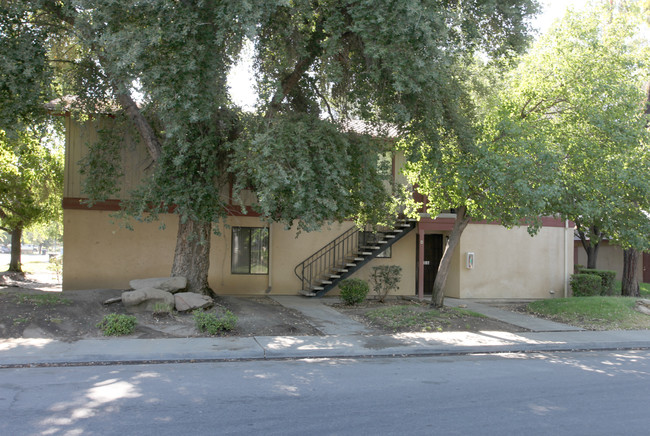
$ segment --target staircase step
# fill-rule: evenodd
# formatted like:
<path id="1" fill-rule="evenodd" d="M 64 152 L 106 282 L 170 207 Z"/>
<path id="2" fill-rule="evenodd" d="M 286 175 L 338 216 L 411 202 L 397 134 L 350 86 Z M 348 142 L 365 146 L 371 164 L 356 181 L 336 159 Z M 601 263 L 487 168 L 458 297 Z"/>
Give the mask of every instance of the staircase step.
<path id="1" fill-rule="evenodd" d="M 357 251 L 356 253 L 355 251 L 355 255 L 360 256 L 369 256 L 373 253 L 366 251 L 360 251 L 362 252 Z"/>
<path id="2" fill-rule="evenodd" d="M 397 227 L 401 227 L 405 228 L 407 227 L 411 227 L 411 224 L 407 223 L 399 223 L 398 222 Z"/>
<path id="3" fill-rule="evenodd" d="M 395 229 L 391 231 L 394 233 L 401 233 L 404 231 L 401 229 Z"/>
<path id="4" fill-rule="evenodd" d="M 332 281 L 328 280 L 319 280 L 319 283 L 322 285 L 328 285 L 332 284 Z M 321 290 L 323 289 L 318 289 Z"/>
<path id="5" fill-rule="evenodd" d="M 379 246 L 363 246 L 359 248 L 362 248 L 360 249 L 367 250 L 376 250 L 380 248 Z"/>
<path id="6" fill-rule="evenodd" d="M 311 289 L 313 291 L 320 291 L 324 290 L 324 287 L 318 286 L 312 286 Z"/>
<path id="7" fill-rule="evenodd" d="M 344 273 L 348 272 L 348 269 L 342 268 L 334 268 L 331 270 L 337 273 Z"/>
<path id="8" fill-rule="evenodd" d="M 384 236 L 386 239 L 393 239 L 397 236 L 394 235 L 388 234 Z"/>
<path id="9" fill-rule="evenodd" d="M 347 262 L 346 267 L 351 267 L 349 268 L 356 267 L 356 264 L 354 263 L 348 263 Z"/>
<path id="10" fill-rule="evenodd" d="M 302 290 L 303 289 L 299 290 L 299 293 L 304 296 L 311 297 L 315 297 L 316 295 L 316 293 L 310 291 Z"/>
<path id="11" fill-rule="evenodd" d="M 330 279 L 337 279 L 341 278 L 341 276 L 337 274 L 331 274 L 327 277 Z"/>

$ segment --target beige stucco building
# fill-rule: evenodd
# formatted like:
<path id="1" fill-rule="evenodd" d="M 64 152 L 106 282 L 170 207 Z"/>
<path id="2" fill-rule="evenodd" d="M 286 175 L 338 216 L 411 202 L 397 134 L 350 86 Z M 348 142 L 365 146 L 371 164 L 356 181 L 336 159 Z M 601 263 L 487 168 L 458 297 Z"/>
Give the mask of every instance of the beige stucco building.
<path id="1" fill-rule="evenodd" d="M 133 231 L 119 226 L 110 215 L 120 207 L 117 199 L 96 204 L 90 208 L 80 203 L 83 199 L 78 163 L 84 154 L 88 143 L 96 140 L 96 120 L 81 125 L 66 116 L 66 161 L 64 199 L 64 241 L 63 288 L 67 290 L 99 288 L 128 288 L 131 279 L 170 275 L 177 231 L 177 216 L 172 214 L 161 216 L 161 223 L 132 223 Z M 490 223 L 471 223 L 464 232 L 454 257 L 445 292 L 448 297 L 471 298 L 550 298 L 566 296 L 568 279 L 573 270 L 573 231 L 565 222 L 554 219 L 544 219 L 544 226 L 536 237 L 529 236 L 525 227 L 509 229 Z M 255 294 L 292 295 L 300 293 L 301 281 L 294 271 L 297 265 L 353 226 L 352 222 L 336 223 L 320 231 L 300 234 L 279 224 L 269 224 L 250 214 L 238 214 L 233 206 L 233 211 L 211 241 L 209 284 L 219 294 L 251 295 Z M 449 214 L 432 219 L 424 217 L 386 252 L 389 257 L 373 258 L 353 276 L 368 279 L 372 266 L 385 264 L 402 266 L 402 279 L 397 294 L 409 296 L 422 295 L 430 291 L 446 240 L 453 223 L 453 215 Z M 151 162 L 143 148 L 130 145 L 125 148 L 121 157 L 126 169 L 122 195 L 135 185 Z M 397 158 L 394 165 L 399 167 L 401 161 Z"/>
<path id="2" fill-rule="evenodd" d="M 619 246 L 610 242 L 609 240 L 603 240 L 600 244 L 597 257 L 596 268 L 602 270 L 611 270 L 616 272 L 616 279 L 621 281 L 623 269 L 623 249 Z M 644 253 L 639 256 L 636 271 L 637 281 L 646 283 L 650 282 L 650 253 Z M 581 241 L 576 238 L 574 248 L 574 264 L 583 266 L 587 265 L 587 256 L 586 252 L 582 246 Z"/>

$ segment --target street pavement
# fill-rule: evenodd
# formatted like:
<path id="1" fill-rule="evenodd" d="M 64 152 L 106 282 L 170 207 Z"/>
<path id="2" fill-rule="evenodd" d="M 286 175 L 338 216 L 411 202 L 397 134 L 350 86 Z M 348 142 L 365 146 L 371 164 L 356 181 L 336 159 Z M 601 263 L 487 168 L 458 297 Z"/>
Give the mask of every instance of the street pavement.
<path id="1" fill-rule="evenodd" d="M 328 306 L 323 300 L 296 296 L 271 297 L 284 306 L 300 311 L 316 328 L 323 332 L 323 336 L 272 336 L 150 339 L 107 338 L 66 342 L 43 338 L 21 338 L 0 340 L 0 368 L 27 366 L 73 365 L 102 365 L 124 363 L 153 363 L 316 358 L 457 355 L 483 353 L 520 353 L 524 352 L 650 349 L 650 331 L 586 331 L 570 326 L 538 319 L 527 315 L 498 309 L 476 301 L 445 299 L 446 305 L 466 308 L 529 330 L 525 332 L 514 333 L 498 331 L 464 332 L 372 334 L 367 328 Z"/>

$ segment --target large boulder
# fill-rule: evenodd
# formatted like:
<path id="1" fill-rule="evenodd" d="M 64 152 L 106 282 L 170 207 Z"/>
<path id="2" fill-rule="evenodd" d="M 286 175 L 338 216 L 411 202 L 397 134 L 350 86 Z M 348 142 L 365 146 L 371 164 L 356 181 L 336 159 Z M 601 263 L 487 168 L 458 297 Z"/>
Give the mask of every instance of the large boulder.
<path id="1" fill-rule="evenodd" d="M 174 293 L 179 292 L 187 287 L 187 278 L 178 276 L 176 277 L 166 277 L 130 280 L 129 284 L 131 288 L 136 290 L 141 289 L 153 288 Z"/>
<path id="2" fill-rule="evenodd" d="M 183 292 L 174 294 L 175 307 L 178 312 L 184 312 L 193 310 L 200 309 L 212 306 L 214 303 L 212 298 L 208 296 L 196 293 L 188 292 Z"/>
<path id="3" fill-rule="evenodd" d="M 175 303 L 173 294 L 169 292 L 154 288 L 146 288 L 130 291 L 126 291 L 122 293 L 122 302 L 127 309 L 132 312 L 141 312 L 160 310 L 163 306 L 170 309 L 174 307 Z"/>

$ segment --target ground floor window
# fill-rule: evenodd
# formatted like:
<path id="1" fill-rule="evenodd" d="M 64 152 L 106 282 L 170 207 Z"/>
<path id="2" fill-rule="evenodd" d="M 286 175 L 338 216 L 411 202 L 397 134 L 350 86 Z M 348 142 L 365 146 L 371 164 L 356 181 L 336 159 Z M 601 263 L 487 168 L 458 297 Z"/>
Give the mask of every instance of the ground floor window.
<path id="1" fill-rule="evenodd" d="M 234 274 L 268 274 L 269 254 L 269 229 L 264 227 L 232 227 L 232 234 L 231 271 Z"/>

